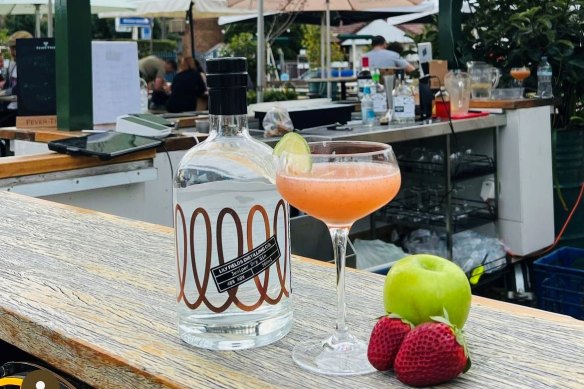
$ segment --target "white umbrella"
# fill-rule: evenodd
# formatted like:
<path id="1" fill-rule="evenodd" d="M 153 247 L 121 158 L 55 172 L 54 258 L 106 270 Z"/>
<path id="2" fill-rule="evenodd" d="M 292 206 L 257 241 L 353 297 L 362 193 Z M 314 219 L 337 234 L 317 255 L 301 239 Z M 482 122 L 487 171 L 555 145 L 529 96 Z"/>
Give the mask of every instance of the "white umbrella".
<path id="1" fill-rule="evenodd" d="M 99 18 L 122 17 L 136 16 L 145 17 L 158 17 L 177 18 L 184 17 L 189 8 L 193 2 L 193 18 L 198 19 L 213 18 L 230 15 L 240 15 L 246 13 L 241 10 L 227 8 L 227 0 L 198 0 L 194 1 L 190 0 L 132 0 L 136 10 L 129 12 L 122 11 L 112 12 L 104 12 L 99 14 Z"/>
<path id="2" fill-rule="evenodd" d="M 190 24 L 191 40 L 191 50 L 193 57 L 195 52 L 194 45 L 194 35 L 193 20 L 200 19 L 215 18 L 228 15 L 241 15 L 244 11 L 231 9 L 227 7 L 227 0 L 132 0 L 135 7 L 133 11 L 106 12 L 98 14 L 100 18 L 124 17 L 140 16 L 138 17 L 156 17 L 179 18 L 186 16 Z"/>
<path id="3" fill-rule="evenodd" d="M 257 60 L 258 66 L 258 88 L 260 92 L 262 91 L 264 86 L 265 64 L 263 50 L 264 52 L 265 38 L 263 32 L 263 23 L 264 11 L 291 12 L 308 12 L 321 11 L 325 13 L 326 27 L 326 62 L 327 76 L 330 77 L 331 48 L 330 37 L 330 11 L 374 11 L 391 10 L 397 12 L 412 12 L 414 7 L 423 5 L 424 0 L 284 0 L 229 0 L 229 6 L 236 9 L 252 11 L 257 9 L 258 19 L 258 56 Z M 332 93 L 331 81 L 327 82 L 327 97 L 331 99 Z M 258 103 L 261 99 L 261 94 L 258 92 Z"/>
<path id="4" fill-rule="evenodd" d="M 52 37 L 52 15 L 54 8 L 54 0 L 0 0 L 0 15 L 17 15 L 36 14 L 36 36 L 40 36 L 40 15 L 44 13 L 48 14 L 49 23 L 48 24 L 48 35 Z M 95 14 L 102 12 L 112 11 L 124 9 L 127 10 L 133 10 L 134 6 L 132 2 L 128 0 L 90 0 L 91 12 Z"/>

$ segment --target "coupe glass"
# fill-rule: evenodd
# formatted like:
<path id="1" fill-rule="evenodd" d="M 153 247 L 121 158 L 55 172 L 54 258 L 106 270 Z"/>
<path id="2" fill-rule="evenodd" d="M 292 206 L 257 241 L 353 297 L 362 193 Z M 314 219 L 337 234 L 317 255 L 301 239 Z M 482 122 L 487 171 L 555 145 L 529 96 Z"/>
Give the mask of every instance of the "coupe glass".
<path id="1" fill-rule="evenodd" d="M 358 339 L 351 334 L 346 322 L 345 281 L 345 257 L 348 234 L 353 223 L 385 205 L 395 197 L 401 185 L 401 177 L 398 165 L 391 146 L 382 143 L 364 142 L 333 141 L 309 143 L 311 155 L 283 152 L 279 158 L 276 179 L 278 191 L 291 205 L 322 221 L 327 225 L 332 238 L 336 268 L 337 310 L 335 330 L 329 335 L 306 340 L 295 346 L 292 359 L 300 366 L 314 372 L 332 375 L 355 375 L 369 373 L 375 370 L 367 361 L 367 343 Z"/>
<path id="2" fill-rule="evenodd" d="M 516 83 L 518 87 L 523 88 L 523 83 L 525 79 L 529 77 L 531 73 L 529 68 L 524 66 L 522 67 L 515 67 L 510 70 L 510 75 L 514 78 Z"/>

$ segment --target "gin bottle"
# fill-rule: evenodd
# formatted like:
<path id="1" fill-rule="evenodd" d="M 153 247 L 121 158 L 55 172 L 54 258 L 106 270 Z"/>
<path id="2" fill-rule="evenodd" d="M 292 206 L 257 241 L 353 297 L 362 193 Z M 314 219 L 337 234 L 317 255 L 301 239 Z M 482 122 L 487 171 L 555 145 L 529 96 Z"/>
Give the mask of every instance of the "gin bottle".
<path id="1" fill-rule="evenodd" d="M 413 123 L 415 122 L 415 97 L 410 87 L 406 84 L 402 74 L 400 74 L 393 93 L 393 121 L 398 124 Z"/>
<path id="2" fill-rule="evenodd" d="M 375 117 L 377 122 L 384 116 L 385 116 L 388 110 L 387 105 L 387 97 L 383 86 L 380 82 L 380 72 L 378 69 L 374 69 L 372 76 L 372 91 L 371 98 L 373 102 L 373 109 Z"/>
<path id="3" fill-rule="evenodd" d="M 276 190 L 274 161 L 271 147 L 250 137 L 247 127 L 246 87 L 247 83 L 246 58 L 218 58 L 207 60 L 207 81 L 209 96 L 209 111 L 210 131 L 208 139 L 189 150 L 180 162 L 175 178 L 173 191 L 177 276 L 177 301 L 179 336 L 190 345 L 211 349 L 232 350 L 262 346 L 278 340 L 288 333 L 292 325 L 290 250 L 289 231 L 289 207 Z"/>

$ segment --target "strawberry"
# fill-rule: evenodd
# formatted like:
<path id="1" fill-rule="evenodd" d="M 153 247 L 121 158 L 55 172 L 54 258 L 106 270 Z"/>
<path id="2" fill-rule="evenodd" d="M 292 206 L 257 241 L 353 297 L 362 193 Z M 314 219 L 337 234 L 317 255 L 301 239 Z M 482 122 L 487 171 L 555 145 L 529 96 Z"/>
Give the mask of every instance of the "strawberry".
<path id="1" fill-rule="evenodd" d="M 383 316 L 376 324 L 373 329 L 370 337 L 367 354 L 368 359 L 372 366 L 381 371 L 389 370 L 393 365 L 396 356 L 403 340 L 413 327 L 412 324 L 402 319 L 398 315 Z"/>
<path id="2" fill-rule="evenodd" d="M 395 360 L 394 370 L 398 379 L 405 384 L 418 387 L 436 385 L 450 380 L 456 377 L 461 373 L 467 371 L 470 366 L 470 361 L 462 333 L 445 319 L 441 317 L 431 317 L 440 322 L 428 322 L 420 325 L 408 333 L 399 350 Z"/>

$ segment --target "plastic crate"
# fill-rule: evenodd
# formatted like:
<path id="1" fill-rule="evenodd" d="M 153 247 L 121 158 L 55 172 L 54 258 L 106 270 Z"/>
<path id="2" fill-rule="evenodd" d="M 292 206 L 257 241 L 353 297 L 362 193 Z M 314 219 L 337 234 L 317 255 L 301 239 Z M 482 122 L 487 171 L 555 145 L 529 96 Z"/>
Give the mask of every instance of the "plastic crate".
<path id="1" fill-rule="evenodd" d="M 534 287 L 539 308 L 546 310 L 571 316 L 584 321 L 584 249 L 580 249 L 571 247 L 563 247 L 533 262 L 533 268 L 535 279 Z"/>

